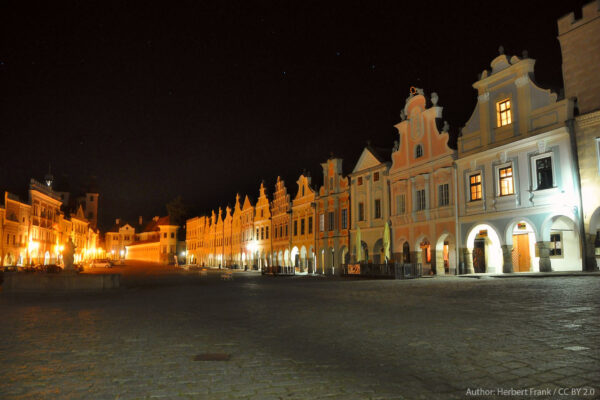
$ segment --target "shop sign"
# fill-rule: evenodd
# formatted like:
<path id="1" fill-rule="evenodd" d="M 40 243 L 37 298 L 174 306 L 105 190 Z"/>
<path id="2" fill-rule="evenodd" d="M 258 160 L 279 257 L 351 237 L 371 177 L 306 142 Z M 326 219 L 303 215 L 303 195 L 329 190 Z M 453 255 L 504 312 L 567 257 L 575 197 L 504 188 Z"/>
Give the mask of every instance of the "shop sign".
<path id="1" fill-rule="evenodd" d="M 355 274 L 360 275 L 360 264 L 349 264 L 348 267 L 348 274 Z"/>

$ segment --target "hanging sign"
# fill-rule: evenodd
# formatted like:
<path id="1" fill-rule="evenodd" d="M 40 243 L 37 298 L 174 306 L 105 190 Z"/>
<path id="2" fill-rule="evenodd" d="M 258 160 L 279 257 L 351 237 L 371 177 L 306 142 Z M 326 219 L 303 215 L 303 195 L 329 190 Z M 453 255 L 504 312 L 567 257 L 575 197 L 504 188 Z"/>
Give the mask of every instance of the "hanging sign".
<path id="1" fill-rule="evenodd" d="M 488 235 L 488 231 L 486 230 L 480 230 L 478 234 L 481 237 L 487 237 Z"/>
<path id="2" fill-rule="evenodd" d="M 526 230 L 527 228 L 527 227 L 526 223 L 518 223 L 518 229 L 521 230 Z"/>

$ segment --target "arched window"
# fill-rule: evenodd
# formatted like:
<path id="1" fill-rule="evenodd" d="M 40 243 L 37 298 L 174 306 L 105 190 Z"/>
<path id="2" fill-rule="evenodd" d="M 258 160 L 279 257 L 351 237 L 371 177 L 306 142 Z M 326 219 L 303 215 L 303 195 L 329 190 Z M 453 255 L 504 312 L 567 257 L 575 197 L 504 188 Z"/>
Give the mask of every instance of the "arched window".
<path id="1" fill-rule="evenodd" d="M 416 146 L 415 153 L 415 158 L 419 158 L 423 156 L 423 148 L 421 144 L 419 144 Z"/>

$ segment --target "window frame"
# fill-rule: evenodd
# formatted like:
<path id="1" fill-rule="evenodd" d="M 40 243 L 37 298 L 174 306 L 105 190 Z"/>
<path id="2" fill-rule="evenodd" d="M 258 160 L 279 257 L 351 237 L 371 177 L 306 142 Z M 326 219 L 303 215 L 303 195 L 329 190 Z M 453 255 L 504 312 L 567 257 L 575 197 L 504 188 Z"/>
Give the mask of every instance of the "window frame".
<path id="1" fill-rule="evenodd" d="M 496 102 L 496 115 L 497 121 L 496 128 L 500 128 L 511 125 L 513 123 L 512 112 L 512 98 L 508 97 L 503 99 Z M 508 107 L 503 110 L 501 110 L 502 105 L 508 103 Z M 503 117 L 505 114 L 507 117 L 505 123 L 503 123 Z"/>
<path id="2" fill-rule="evenodd" d="M 450 198 L 449 183 L 443 183 L 438 185 L 438 207 L 442 207 L 450 205 Z"/>
<path id="3" fill-rule="evenodd" d="M 374 199 L 374 219 L 380 219 L 382 218 L 381 205 L 381 199 L 377 198 L 378 199 Z"/>
<path id="4" fill-rule="evenodd" d="M 373 177 L 373 181 L 376 182 L 380 180 L 380 173 L 378 172 L 374 172 Z"/>
<path id="5" fill-rule="evenodd" d="M 422 145 L 421 144 L 417 144 L 415 147 L 415 159 L 417 159 L 423 157 L 424 153 L 424 150 Z"/>
<path id="6" fill-rule="evenodd" d="M 552 258 L 564 258 L 564 245 L 563 236 L 562 232 L 558 231 L 557 231 L 552 232 L 551 230 L 550 235 L 550 239 L 548 243 L 549 253 L 549 257 Z M 558 241 L 552 241 L 552 237 L 556 235 L 558 235 L 560 240 Z M 552 254 L 552 252 L 558 250 L 560 250 L 560 254 Z M 556 243 L 560 243 L 560 247 L 558 248 L 556 247 Z"/>
<path id="7" fill-rule="evenodd" d="M 357 218 L 358 216 L 358 221 L 365 221 L 364 202 L 358 202 L 358 206 L 357 204 L 358 209 L 358 213 Z"/>
<path id="8" fill-rule="evenodd" d="M 343 208 L 341 211 L 341 229 L 348 229 L 348 216 L 347 212 L 348 210 L 347 208 Z"/>
<path id="9" fill-rule="evenodd" d="M 554 163 L 554 157 L 553 152 L 547 152 L 531 157 L 532 186 L 534 189 L 532 190 L 544 190 L 551 189 L 557 187 L 556 184 L 557 180 L 556 177 L 556 169 Z M 538 174 L 537 169 L 537 161 L 546 158 L 550 158 L 551 169 L 552 175 L 552 186 L 544 188 L 539 188 Z"/>
<path id="10" fill-rule="evenodd" d="M 496 166 L 495 171 L 496 178 L 497 182 L 497 197 L 505 197 L 512 196 L 516 194 L 515 185 L 515 170 L 513 162 L 509 162 L 501 165 Z M 510 178 L 512 190 L 512 192 L 504 194 L 502 192 L 502 182 L 508 178 Z M 510 168 L 510 177 L 501 177 L 501 171 L 505 170 Z"/>
<path id="11" fill-rule="evenodd" d="M 425 188 L 421 189 L 416 189 L 415 191 L 415 195 L 416 199 L 415 206 L 416 206 L 415 211 L 421 211 L 425 210 L 427 206 L 426 197 L 426 192 Z"/>
<path id="12" fill-rule="evenodd" d="M 470 202 L 481 201 L 483 198 L 483 175 L 481 171 L 477 171 L 479 172 L 472 173 L 468 175 L 469 189 L 469 196 Z M 473 193 L 472 188 L 475 186 L 479 186 L 480 190 L 479 191 L 479 197 L 477 198 L 473 198 Z M 476 176 L 479 176 L 479 181 L 474 183 L 473 183 L 471 179 Z"/>

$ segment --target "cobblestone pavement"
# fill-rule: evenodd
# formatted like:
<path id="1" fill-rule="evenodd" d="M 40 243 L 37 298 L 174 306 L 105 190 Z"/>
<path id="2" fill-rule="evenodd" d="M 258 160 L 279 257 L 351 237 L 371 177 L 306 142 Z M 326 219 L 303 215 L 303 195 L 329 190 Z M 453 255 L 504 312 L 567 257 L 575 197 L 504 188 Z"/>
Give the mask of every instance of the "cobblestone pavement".
<path id="1" fill-rule="evenodd" d="M 0 297 L 0 399 L 142 399 L 146 398 L 241 399 L 414 399 L 491 398 L 495 396 L 467 396 L 471 394 L 510 395 L 514 398 L 599 398 L 600 389 L 600 277 L 575 277 L 494 279 L 437 278 L 408 281 L 374 280 L 345 280 L 338 278 L 261 276 L 255 273 L 235 273 L 233 281 L 220 281 L 218 271 L 205 275 L 168 269 L 141 274 L 139 267 L 123 267 L 123 288 L 109 293 L 78 295 L 21 295 L 4 293 Z M 230 353 L 230 361 L 193 361 L 201 353 Z M 550 390 L 550 396 L 539 396 L 529 388 Z M 498 388 L 529 391 L 498 393 Z M 589 391 L 577 394 L 570 389 L 585 388 Z"/>

